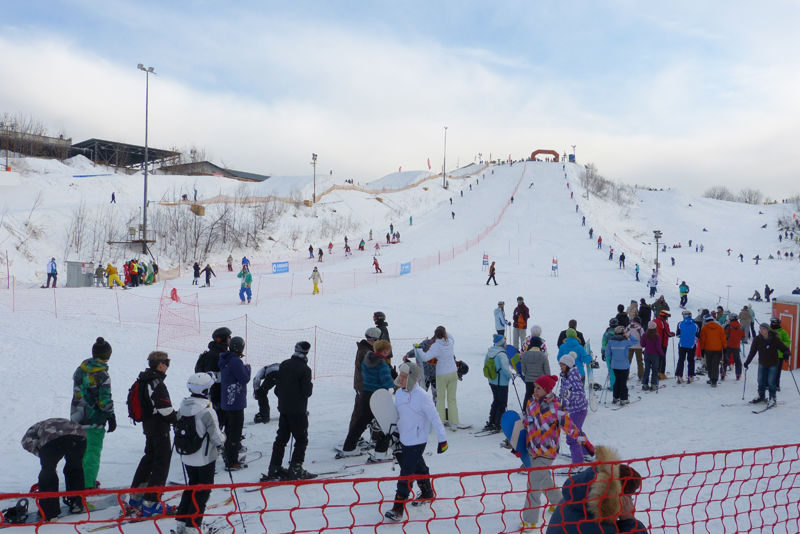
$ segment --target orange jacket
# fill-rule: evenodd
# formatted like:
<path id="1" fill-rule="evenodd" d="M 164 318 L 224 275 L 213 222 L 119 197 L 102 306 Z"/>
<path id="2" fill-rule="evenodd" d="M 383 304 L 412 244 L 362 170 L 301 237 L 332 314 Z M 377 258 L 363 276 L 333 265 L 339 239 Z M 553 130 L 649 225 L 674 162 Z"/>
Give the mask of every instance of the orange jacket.
<path id="1" fill-rule="evenodd" d="M 700 341 L 699 346 L 701 350 L 714 351 L 722 351 L 727 347 L 727 343 L 724 328 L 718 323 L 713 321 L 704 324 L 702 327 L 699 340 Z"/>

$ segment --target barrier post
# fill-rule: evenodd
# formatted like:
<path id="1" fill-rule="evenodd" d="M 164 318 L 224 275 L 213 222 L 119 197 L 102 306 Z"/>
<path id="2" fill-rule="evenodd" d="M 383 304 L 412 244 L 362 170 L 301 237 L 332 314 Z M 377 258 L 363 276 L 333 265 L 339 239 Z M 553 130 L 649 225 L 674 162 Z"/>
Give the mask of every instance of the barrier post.
<path id="1" fill-rule="evenodd" d="M 15 289 L 16 285 L 15 280 L 15 278 L 12 282 L 11 288 L 12 292 L 12 313 L 16 312 L 15 311 Z"/>
<path id="2" fill-rule="evenodd" d="M 115 298 L 117 307 L 118 315 L 118 320 L 120 324 L 122 323 L 119 302 L 118 295 L 117 291 L 113 291 Z M 160 316 L 160 305 L 159 307 L 159 318 Z M 159 323 L 160 325 L 160 321 L 159 319 Z"/>
<path id="3" fill-rule="evenodd" d="M 57 307 L 56 292 L 55 288 L 53 288 L 53 292 L 54 310 L 54 314 L 56 319 L 58 318 L 57 311 Z"/>

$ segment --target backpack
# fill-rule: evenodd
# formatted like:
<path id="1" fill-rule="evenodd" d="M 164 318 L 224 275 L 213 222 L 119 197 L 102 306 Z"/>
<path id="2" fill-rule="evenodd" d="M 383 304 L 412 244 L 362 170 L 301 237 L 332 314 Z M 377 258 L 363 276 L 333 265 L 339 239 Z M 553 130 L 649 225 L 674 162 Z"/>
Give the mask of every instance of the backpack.
<path id="1" fill-rule="evenodd" d="M 486 378 L 490 380 L 495 380 L 498 378 L 498 374 L 495 362 L 495 358 L 494 357 L 486 359 L 483 368 L 483 373 Z"/>
<path id="2" fill-rule="evenodd" d="M 130 387 L 127 396 L 128 416 L 134 423 L 143 421 L 146 414 L 152 414 L 154 409 L 151 397 L 147 392 L 147 382 L 137 378 Z"/>
<path id="3" fill-rule="evenodd" d="M 174 426 L 174 447 L 177 452 L 182 455 L 189 455 L 199 451 L 202 446 L 204 441 L 209 437 L 207 432 L 202 437 L 197 434 L 196 425 L 195 415 L 190 416 L 180 416 Z"/>

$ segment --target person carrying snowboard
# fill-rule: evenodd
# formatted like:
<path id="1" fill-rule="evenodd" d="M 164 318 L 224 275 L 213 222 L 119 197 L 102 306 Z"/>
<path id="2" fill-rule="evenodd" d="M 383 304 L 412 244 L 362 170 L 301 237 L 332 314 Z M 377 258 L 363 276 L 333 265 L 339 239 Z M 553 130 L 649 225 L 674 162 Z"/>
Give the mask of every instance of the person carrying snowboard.
<path id="1" fill-rule="evenodd" d="M 437 453 L 441 454 L 448 449 L 448 445 L 445 430 L 434 406 L 431 395 L 417 384 L 421 374 L 419 367 L 412 362 L 405 362 L 398 368 L 398 376 L 394 383 L 399 388 L 396 392 L 394 401 L 398 414 L 397 426 L 401 448 L 399 457 L 401 478 L 398 482 L 392 509 L 383 515 L 391 521 L 401 521 L 405 512 L 404 505 L 410 495 L 412 482 L 401 477 L 417 475 L 429 475 L 429 469 L 424 460 L 424 453 L 431 427 L 435 430 L 438 442 Z M 430 479 L 421 478 L 416 480 L 421 493 L 414 499 L 417 505 L 434 499 L 435 495 Z"/>
<path id="2" fill-rule="evenodd" d="M 244 420 L 244 411 L 247 401 L 247 385 L 251 377 L 251 367 L 242 361 L 245 342 L 240 336 L 230 338 L 229 351 L 220 354 L 219 361 L 221 392 L 221 406 L 225 419 L 226 440 L 224 450 L 225 469 L 229 471 L 239 470 L 246 467 L 239 458 Z"/>
<path id="3" fill-rule="evenodd" d="M 252 381 L 253 395 L 258 404 L 259 410 L 254 417 L 254 423 L 258 424 L 270 422 L 270 409 L 268 397 L 268 392 L 276 385 L 277 381 L 279 365 L 277 362 L 263 367 L 258 371 Z"/>

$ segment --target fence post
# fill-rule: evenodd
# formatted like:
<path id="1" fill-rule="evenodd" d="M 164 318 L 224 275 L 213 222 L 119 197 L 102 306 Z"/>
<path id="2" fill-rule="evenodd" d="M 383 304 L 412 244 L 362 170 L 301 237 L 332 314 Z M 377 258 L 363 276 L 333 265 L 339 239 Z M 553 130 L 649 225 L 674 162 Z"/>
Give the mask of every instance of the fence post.
<path id="1" fill-rule="evenodd" d="M 318 328 L 315 324 L 314 329 L 314 354 L 313 371 L 313 375 L 315 379 L 317 374 L 317 372 L 316 374 L 317 364 L 317 332 Z"/>
<path id="2" fill-rule="evenodd" d="M 120 324 L 122 323 L 119 303 L 118 294 L 116 291 L 113 291 L 115 298 L 117 307 L 118 315 L 118 320 Z M 159 306 L 159 320 L 160 318 L 160 304 L 161 300 L 160 299 Z M 163 300 L 163 295 L 162 298 Z M 160 319 L 159 322 L 160 324 Z"/>
<path id="3" fill-rule="evenodd" d="M 58 318 L 57 311 L 57 307 L 56 292 L 55 288 L 53 288 L 53 292 L 54 310 L 54 314 L 56 319 Z"/>
<path id="4" fill-rule="evenodd" d="M 14 279 L 11 286 L 12 292 L 12 313 L 16 312 L 15 311 L 15 290 L 16 284 Z"/>

